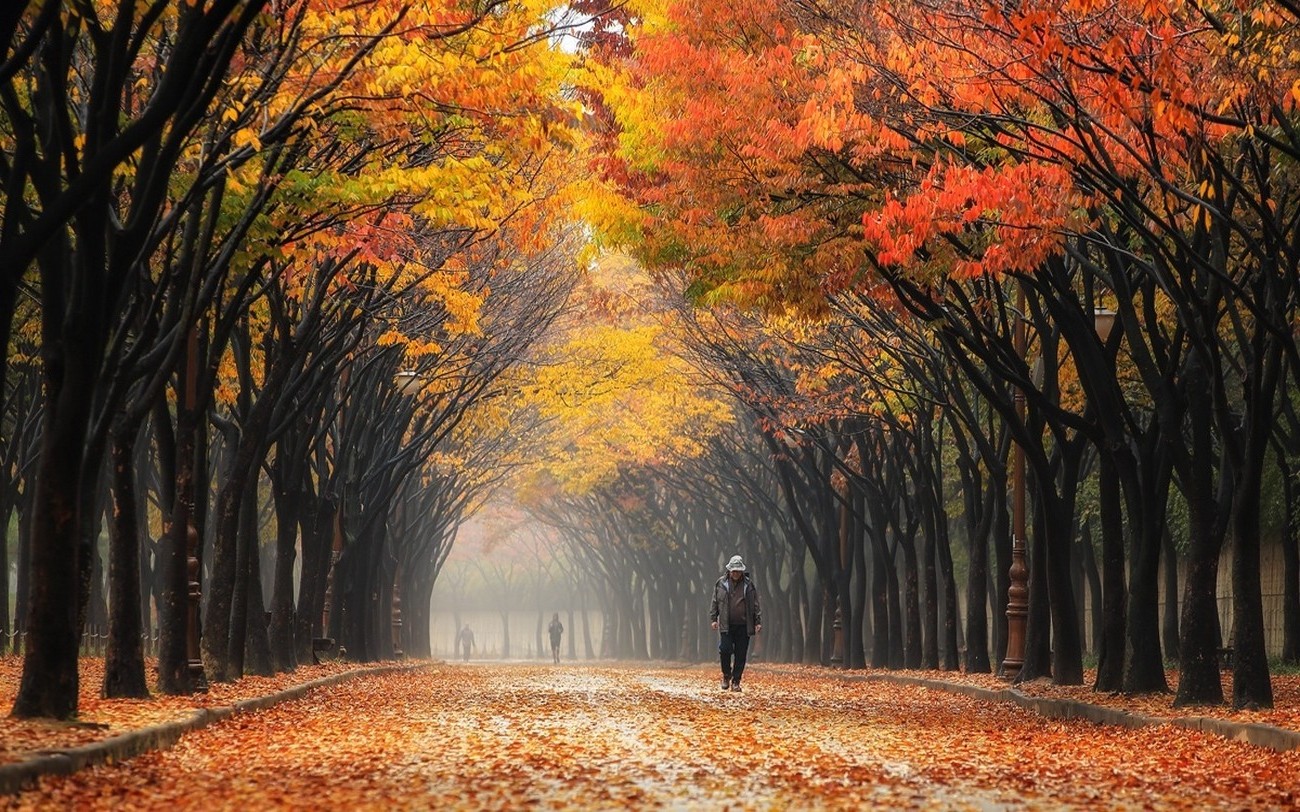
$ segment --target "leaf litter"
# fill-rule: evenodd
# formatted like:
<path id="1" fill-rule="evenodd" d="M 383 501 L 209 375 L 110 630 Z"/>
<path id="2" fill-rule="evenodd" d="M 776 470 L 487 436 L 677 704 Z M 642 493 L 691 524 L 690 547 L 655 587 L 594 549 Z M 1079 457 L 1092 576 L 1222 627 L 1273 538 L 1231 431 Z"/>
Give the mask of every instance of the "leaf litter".
<path id="1" fill-rule="evenodd" d="M 143 809 L 641 809 L 1082 809 L 1279 809 L 1299 805 L 1300 752 L 1279 753 L 1171 726 L 1131 729 L 1046 719 L 1011 705 L 893 683 L 847 682 L 818 669 L 755 672 L 744 695 L 718 692 L 711 669 L 625 665 L 563 666 L 450 665 L 358 678 L 257 713 L 241 715 L 183 737 L 175 748 L 66 777 L 45 777 L 36 789 L 7 800 L 10 808 Z"/>

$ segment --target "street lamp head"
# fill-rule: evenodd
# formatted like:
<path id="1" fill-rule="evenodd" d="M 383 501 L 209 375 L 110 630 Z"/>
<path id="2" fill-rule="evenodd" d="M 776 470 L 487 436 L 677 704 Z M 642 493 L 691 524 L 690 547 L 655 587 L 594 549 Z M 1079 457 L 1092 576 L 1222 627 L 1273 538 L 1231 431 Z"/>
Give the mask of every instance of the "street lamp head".
<path id="1" fill-rule="evenodd" d="M 397 388 L 401 393 L 411 396 L 418 394 L 422 388 L 422 382 L 420 374 L 413 370 L 403 370 L 395 374 L 395 383 Z"/>
<path id="2" fill-rule="evenodd" d="M 1096 308 L 1094 311 L 1094 326 L 1097 336 L 1103 343 L 1107 342 L 1116 322 L 1116 311 L 1104 308 Z"/>

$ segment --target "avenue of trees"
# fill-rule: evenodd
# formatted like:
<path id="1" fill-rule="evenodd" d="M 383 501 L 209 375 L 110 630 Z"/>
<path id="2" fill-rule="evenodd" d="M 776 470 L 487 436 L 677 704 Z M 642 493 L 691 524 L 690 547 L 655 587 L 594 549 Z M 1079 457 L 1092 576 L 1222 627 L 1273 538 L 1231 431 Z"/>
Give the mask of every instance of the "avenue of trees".
<path id="1" fill-rule="evenodd" d="M 512 371 L 567 303 L 579 236 L 560 215 L 579 118 L 559 85 L 569 58 L 546 40 L 563 25 L 537 4 L 225 0 L 206 3 L 34 0 L 6 4 L 0 15 L 0 257 L 0 317 L 4 478 L 0 486 L 0 628 L 26 658 L 14 715 L 65 718 L 76 714 L 79 645 L 87 628 L 106 630 L 106 696 L 148 695 L 142 639 L 158 633 L 157 689 L 173 693 L 311 661 L 313 638 L 328 638 L 360 661 L 427 652 L 429 592 L 464 515 L 498 482 L 492 460 L 508 453 L 512 403 L 500 397 Z M 10 569 L 19 573 L 11 617 Z"/>
<path id="2" fill-rule="evenodd" d="M 1231 647 L 1235 707 L 1272 704 L 1261 585 L 1261 545 L 1278 543 L 1285 561 L 1281 660 L 1300 661 L 1300 113 L 1300 9 L 1279 0 L 1239 3 L 770 0 L 668 1 L 406 0 L 23 0 L 0 9 L 0 461 L 0 638 L 26 657 L 15 716 L 75 716 L 79 651 L 89 628 L 106 633 L 106 696 L 146 696 L 308 663 L 324 637 L 359 661 L 429 653 L 430 596 L 463 521 L 494 494 L 507 492 L 562 540 L 552 566 L 605 617 L 600 656 L 710 660 L 716 647 L 704 612 L 722 561 L 743 553 L 765 595 L 763 657 L 864 667 L 995 670 L 1024 643 L 1014 677 L 1080 684 L 1091 652 L 1099 691 L 1166 692 L 1165 661 L 1178 663 L 1177 703 L 1224 703 L 1220 650 Z M 1220 626 L 1219 567 L 1231 551 L 1232 625 Z M 160 643 L 153 681 L 141 642 L 157 632 Z M 1023 517 L 1025 555 L 1011 543 Z"/>
<path id="3" fill-rule="evenodd" d="M 683 291 L 692 305 L 662 317 L 674 339 L 665 343 L 738 404 L 734 425 L 711 431 L 708 449 L 651 458 L 636 454 L 597 487 L 563 485 L 536 510 L 565 533 L 616 597 L 613 644 L 625 655 L 710 657 L 701 606 L 726 554 L 745 552 L 770 596 L 767 650 L 783 658 L 862 665 L 997 670 L 1005 656 L 1017 458 L 1023 459 L 1028 553 L 1025 652 L 1017 678 L 1082 683 L 1085 649 L 1097 655 L 1096 689 L 1134 693 L 1166 691 L 1165 658 L 1178 663 L 1177 703 L 1222 703 L 1221 649 L 1231 647 L 1234 706 L 1272 705 L 1261 593 L 1260 547 L 1267 536 L 1284 554 L 1282 660 L 1300 660 L 1300 480 L 1300 330 L 1300 62 L 1300 12 L 1290 3 L 1035 3 L 754 0 L 747 2 L 597 4 L 614 12 L 589 35 L 597 78 L 590 103 L 603 129 L 601 236 L 647 267 L 666 298 Z M 1222 552 L 1231 551 L 1231 625 L 1220 627 L 1218 572 Z M 1092 640 L 1084 640 L 1084 592 L 1093 610 Z M 844 631 L 843 651 L 833 650 L 836 619 Z M 1172 597 L 1161 617 L 1160 589 Z"/>

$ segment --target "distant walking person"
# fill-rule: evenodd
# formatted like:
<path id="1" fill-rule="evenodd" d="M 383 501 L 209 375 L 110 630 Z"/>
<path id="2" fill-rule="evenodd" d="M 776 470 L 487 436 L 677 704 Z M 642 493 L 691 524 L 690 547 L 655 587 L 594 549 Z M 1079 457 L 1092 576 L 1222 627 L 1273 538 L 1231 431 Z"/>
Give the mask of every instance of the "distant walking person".
<path id="1" fill-rule="evenodd" d="M 457 635 L 457 647 L 463 652 L 463 660 L 467 662 L 470 658 L 471 652 L 474 646 L 474 634 L 467 622 Z"/>
<path id="2" fill-rule="evenodd" d="M 761 631 L 761 612 L 758 592 L 747 572 L 742 557 L 736 554 L 726 564 L 726 573 L 716 583 L 710 607 L 710 618 L 712 629 L 720 631 L 721 689 L 740 692 L 750 637 Z"/>
<path id="3" fill-rule="evenodd" d="M 553 655 L 553 660 L 556 664 L 560 662 L 560 643 L 564 628 L 557 611 L 553 616 L 548 627 L 548 631 Z"/>

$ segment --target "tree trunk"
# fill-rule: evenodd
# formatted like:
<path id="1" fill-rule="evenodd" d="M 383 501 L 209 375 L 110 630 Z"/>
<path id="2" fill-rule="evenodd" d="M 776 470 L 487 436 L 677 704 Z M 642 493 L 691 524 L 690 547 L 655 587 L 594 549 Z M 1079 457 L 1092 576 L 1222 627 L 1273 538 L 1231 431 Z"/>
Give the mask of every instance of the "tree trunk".
<path id="1" fill-rule="evenodd" d="M 44 351 L 47 412 L 36 479 L 31 544 L 28 624 L 22 678 L 11 714 L 17 718 L 45 717 L 66 720 L 76 714 L 78 698 L 79 610 L 76 599 L 81 587 L 79 559 L 81 535 L 80 510 L 87 508 L 81 492 L 83 457 L 93 395 L 94 356 L 73 343 L 48 339 Z"/>
<path id="2" fill-rule="evenodd" d="M 1164 530 L 1164 513 L 1162 510 L 1160 523 L 1141 522 L 1142 526 L 1133 529 L 1142 537 L 1135 540 L 1130 568 L 1128 624 L 1127 637 L 1132 651 L 1124 677 L 1123 691 L 1127 694 L 1167 693 L 1169 689 L 1165 676 L 1161 651 L 1159 607 L 1159 561 L 1161 540 Z"/>
<path id="3" fill-rule="evenodd" d="M 904 608 L 903 663 L 904 667 L 914 669 L 922 667 L 921 632 L 919 583 L 919 570 L 915 547 L 915 534 L 910 528 L 900 540 L 903 557 L 903 594 Z"/>
<path id="4" fill-rule="evenodd" d="M 1300 506 L 1289 466 L 1283 466 L 1285 518 L 1281 541 L 1284 564 L 1282 606 L 1283 622 L 1283 642 L 1281 655 L 1283 663 L 1292 664 L 1300 663 L 1300 520 Z"/>
<path id="5" fill-rule="evenodd" d="M 181 408 L 177 411 L 174 448 L 175 456 L 170 523 L 160 546 L 160 559 L 158 565 L 163 581 L 159 606 L 159 690 L 166 694 L 179 695 L 192 693 L 196 688 L 190 672 L 188 654 L 189 597 L 187 556 L 188 537 L 193 517 L 195 496 L 197 415 L 193 410 Z"/>
<path id="6" fill-rule="evenodd" d="M 1080 564 L 1090 599 L 1090 614 L 1093 632 L 1092 643 L 1093 651 L 1100 652 L 1102 645 L 1102 634 L 1104 625 L 1103 604 L 1103 589 L 1094 551 L 1091 524 L 1091 520 L 1085 520 L 1081 529 L 1080 552 Z"/>
<path id="7" fill-rule="evenodd" d="M 1254 710 L 1273 707 L 1273 696 L 1265 648 L 1260 566 L 1260 518 L 1262 483 L 1262 442 L 1251 452 L 1247 452 L 1242 481 L 1237 486 L 1233 520 L 1234 554 L 1232 558 L 1233 608 L 1233 626 L 1231 635 L 1233 650 L 1233 708 Z"/>
<path id="8" fill-rule="evenodd" d="M 849 654 L 849 668 L 860 669 L 867 667 L 868 657 L 866 649 L 868 615 L 867 611 L 871 600 L 868 560 L 869 552 L 865 529 L 865 502 L 860 492 L 855 499 L 855 519 L 853 525 L 853 534 L 850 541 L 852 547 L 855 575 L 853 598 L 853 634 L 850 639 Z"/>
<path id="9" fill-rule="evenodd" d="M 139 563 L 141 530 L 137 513 L 135 444 L 140 428 L 138 421 L 134 426 L 119 426 L 113 431 L 111 451 L 113 518 L 110 524 L 109 572 L 110 612 L 102 696 L 106 698 L 145 698 L 149 696 L 145 669 L 141 630 Z"/>
<path id="10" fill-rule="evenodd" d="M 261 572 L 261 557 L 258 553 L 259 547 L 258 521 L 256 492 L 252 491 L 249 496 L 250 510 L 246 529 L 249 560 L 247 576 L 245 583 L 246 618 L 243 650 L 244 654 L 243 673 L 258 676 L 272 676 L 275 672 L 272 662 Z"/>
<path id="11" fill-rule="evenodd" d="M 944 526 L 937 528 L 937 539 L 940 569 L 940 580 L 944 602 L 943 619 L 941 630 L 944 640 L 942 669 L 956 672 L 960 668 L 958 635 L 961 623 L 958 608 L 956 583 L 948 527 Z M 943 520 L 947 516 L 941 512 L 938 519 Z"/>
<path id="12" fill-rule="evenodd" d="M 260 594 L 260 584 L 254 585 L 252 580 L 257 554 L 257 478 L 254 474 L 250 479 L 249 486 L 241 491 L 239 523 L 235 539 L 235 567 L 228 629 L 227 658 L 224 673 L 226 679 L 236 680 L 245 675 L 245 659 L 249 625 L 252 621 L 250 605 L 254 588 Z"/>
<path id="13" fill-rule="evenodd" d="M 293 467 L 293 463 L 280 460 L 278 453 L 274 466 L 279 475 L 273 477 L 273 495 L 276 517 L 275 562 L 271 603 L 271 621 L 269 633 L 272 667 L 275 672 L 293 671 L 297 665 L 294 614 L 294 567 L 300 522 L 301 494 L 298 480 L 283 469 Z M 304 555 L 300 589 L 304 588 L 308 579 L 308 563 Z"/>
<path id="14" fill-rule="evenodd" d="M 987 583 L 989 575 L 989 528 L 992 511 L 987 509 L 981 516 L 971 516 L 975 503 L 983 501 L 983 493 L 967 494 L 967 550 L 969 566 L 966 584 L 967 609 L 966 624 L 966 656 L 965 667 L 968 673 L 988 673 L 992 671 L 988 646 L 989 638 Z M 965 487 L 978 487 L 978 483 L 970 482 Z"/>
<path id="15" fill-rule="evenodd" d="M 1216 495 L 1212 486 L 1213 465 L 1213 444 L 1208 387 L 1203 368 L 1193 353 L 1185 379 L 1187 412 L 1191 427 L 1187 457 L 1180 474 L 1188 510 L 1189 545 L 1181 622 L 1179 683 L 1174 703 L 1176 707 L 1200 704 L 1222 704 L 1224 700 L 1219 669 L 1220 630 L 1217 609 L 1217 580 L 1222 535 L 1216 523 L 1223 494 Z"/>
<path id="16" fill-rule="evenodd" d="M 1163 573 L 1164 583 L 1165 605 L 1162 622 L 1163 649 L 1166 657 L 1175 661 L 1179 659 L 1179 640 L 1178 605 L 1179 589 L 1177 552 L 1171 532 L 1166 525 L 1162 533 L 1162 550 L 1164 561 L 1164 569 Z"/>
<path id="17" fill-rule="evenodd" d="M 1101 692 L 1116 692 L 1122 689 L 1125 659 L 1126 597 L 1124 568 L 1123 523 L 1120 487 L 1113 457 L 1109 451 L 1102 449 L 1098 459 L 1099 506 L 1102 537 L 1102 626 L 1097 673 L 1094 690 Z"/>
<path id="18" fill-rule="evenodd" d="M 922 538 L 922 572 L 924 592 L 923 600 L 922 627 L 921 667 L 930 670 L 937 670 L 939 666 L 939 618 L 937 556 L 932 527 L 927 529 Z"/>
<path id="19" fill-rule="evenodd" d="M 9 574 L 10 570 L 8 548 L 11 540 L 9 532 L 14 508 L 11 493 L 0 494 L 0 658 L 8 652 L 11 639 L 10 635 L 11 621 L 9 607 L 10 600 L 9 583 Z M 16 637 L 12 638 L 16 643 Z"/>

